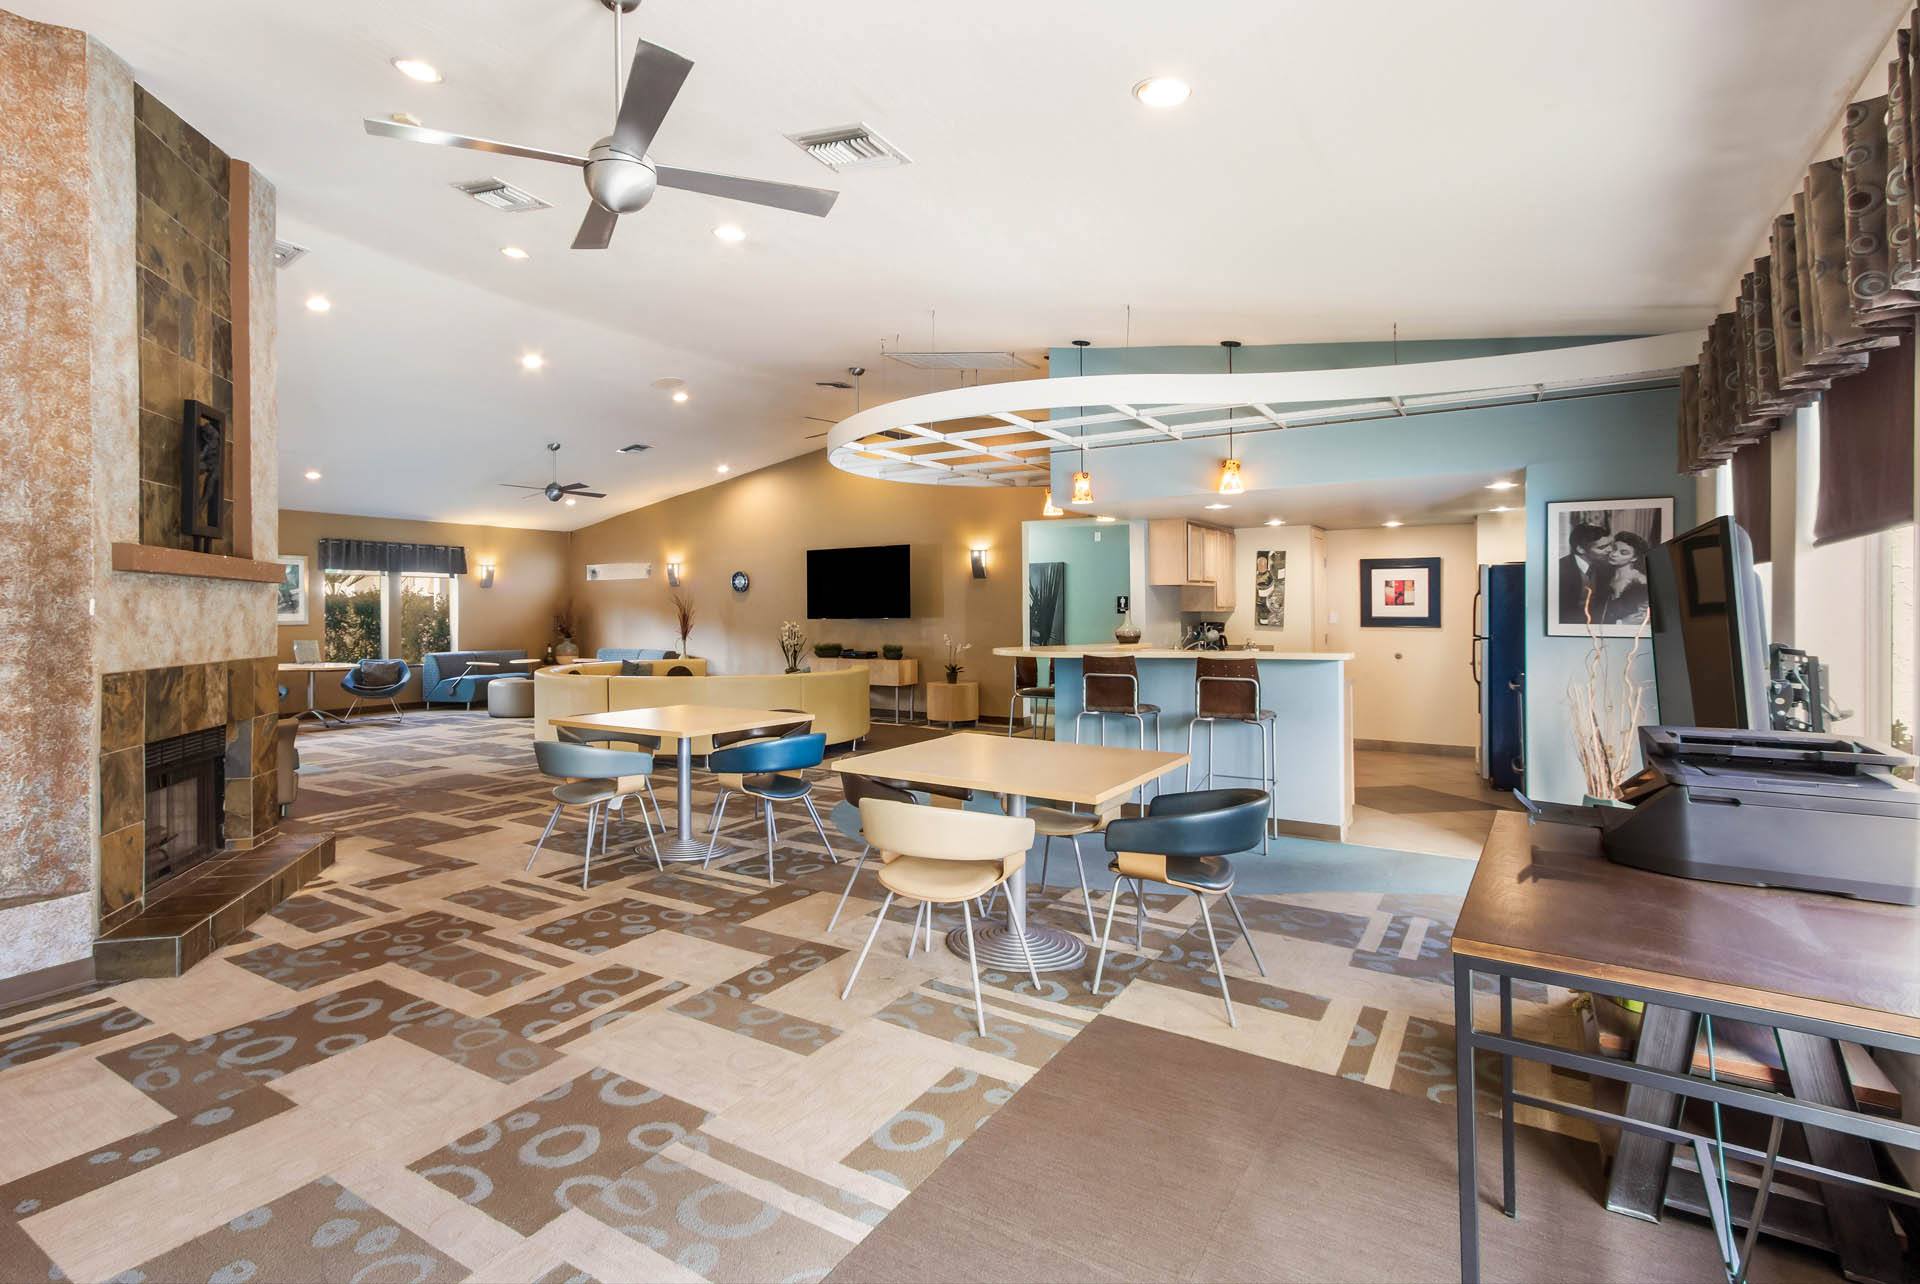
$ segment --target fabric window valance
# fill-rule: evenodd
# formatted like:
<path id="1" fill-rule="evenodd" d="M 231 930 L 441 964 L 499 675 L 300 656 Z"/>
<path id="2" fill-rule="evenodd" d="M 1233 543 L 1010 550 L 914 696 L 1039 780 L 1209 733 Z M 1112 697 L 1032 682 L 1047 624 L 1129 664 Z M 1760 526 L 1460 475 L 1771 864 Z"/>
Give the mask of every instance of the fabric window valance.
<path id="1" fill-rule="evenodd" d="M 466 550 L 459 546 L 368 540 L 323 538 L 318 543 L 320 570 L 462 575 L 467 573 Z"/>
<path id="2" fill-rule="evenodd" d="M 1913 335 L 1908 334 L 1898 346 L 1875 352 L 1865 373 L 1835 384 L 1821 407 L 1818 482 L 1812 541 L 1817 545 L 1860 537 L 1912 522 L 1915 518 L 1914 484 L 1915 438 Z"/>

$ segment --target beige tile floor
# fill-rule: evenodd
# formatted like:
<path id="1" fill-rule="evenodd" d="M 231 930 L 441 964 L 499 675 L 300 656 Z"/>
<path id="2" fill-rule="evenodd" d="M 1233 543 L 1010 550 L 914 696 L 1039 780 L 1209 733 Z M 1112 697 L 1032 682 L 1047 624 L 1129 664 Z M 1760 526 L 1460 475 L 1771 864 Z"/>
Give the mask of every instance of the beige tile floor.
<path id="1" fill-rule="evenodd" d="M 581 889 L 581 829 L 566 822 L 529 873 L 526 856 L 551 806 L 520 723 L 438 712 L 301 736 L 307 771 L 295 824 L 339 833 L 339 861 L 320 884 L 179 980 L 130 983 L 0 1017 L 0 1260 L 0 1279 L 516 1279 L 819 1278 L 1099 1014 L 1441 1102 L 1452 1099 L 1451 991 L 1446 949 L 1459 898 L 1367 891 L 1242 897 L 1265 977 L 1236 935 L 1221 938 L 1240 1026 L 1228 1026 L 1192 899 L 1154 894 L 1141 948 L 1119 931 L 1098 994 L 1088 965 L 1040 980 L 987 971 L 988 1037 L 974 1032 L 966 963 L 942 946 L 905 957 L 906 915 L 896 911 L 847 1002 L 838 995 L 878 905 L 868 873 L 834 929 L 826 925 L 847 875 L 797 817 L 782 819 L 775 886 L 765 883 L 757 824 L 713 868 L 655 867 L 631 821 Z M 1460 856 L 1491 819 L 1465 761 L 1367 754 L 1360 765 L 1369 843 Z M 1566 1042 L 1576 1037 L 1568 995 L 1522 987 L 1516 1008 L 1520 1030 Z M 1065 931 L 1085 933 L 1081 892 L 1049 888 L 1033 896 L 1033 913 Z M 820 773 L 822 812 L 839 799 L 832 773 Z"/>

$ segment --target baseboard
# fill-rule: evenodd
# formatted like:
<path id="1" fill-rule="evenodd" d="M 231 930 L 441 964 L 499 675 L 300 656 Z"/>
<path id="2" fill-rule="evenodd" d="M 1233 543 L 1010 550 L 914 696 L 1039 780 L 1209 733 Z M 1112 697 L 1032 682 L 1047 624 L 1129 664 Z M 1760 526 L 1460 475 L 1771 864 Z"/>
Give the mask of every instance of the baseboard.
<path id="1" fill-rule="evenodd" d="M 94 960 L 90 956 L 0 980 L 0 1009 L 49 998 L 92 984 L 95 977 Z"/>
<path id="2" fill-rule="evenodd" d="M 1382 740 L 1354 739 L 1353 744 L 1355 749 L 1364 750 L 1411 753 L 1460 758 L 1473 758 L 1477 756 L 1477 747 L 1469 745 L 1446 745 Z"/>
<path id="3" fill-rule="evenodd" d="M 1344 842 L 1346 838 L 1346 827 L 1342 825 L 1316 823 L 1277 819 L 1271 822 L 1275 835 L 1300 837 L 1331 842 Z"/>

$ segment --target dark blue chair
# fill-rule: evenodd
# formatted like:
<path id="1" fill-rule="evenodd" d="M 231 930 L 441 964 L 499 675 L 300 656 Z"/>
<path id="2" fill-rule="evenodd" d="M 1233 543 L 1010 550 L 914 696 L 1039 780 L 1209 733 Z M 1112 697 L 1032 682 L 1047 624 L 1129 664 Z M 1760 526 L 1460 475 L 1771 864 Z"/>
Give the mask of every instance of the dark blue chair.
<path id="1" fill-rule="evenodd" d="M 403 720 L 404 716 L 396 697 L 409 683 L 412 670 L 404 660 L 386 659 L 366 659 L 359 662 L 341 678 L 341 687 L 353 697 L 346 718 L 350 719 L 360 699 L 388 699 L 398 719 Z"/>
<path id="2" fill-rule="evenodd" d="M 1136 905 L 1136 949 L 1141 945 L 1143 912 L 1142 881 L 1152 881 L 1193 893 L 1199 904 L 1230 1024 L 1237 1027 L 1207 898 L 1210 894 L 1225 897 L 1262 977 L 1267 975 L 1242 916 L 1231 895 L 1235 875 L 1228 856 L 1264 845 L 1270 796 L 1263 790 L 1236 788 L 1165 794 L 1153 799 L 1144 817 L 1111 819 L 1105 830 L 1114 881 L 1092 989 L 1098 991 L 1122 880 L 1132 881 Z"/>
<path id="3" fill-rule="evenodd" d="M 813 801 L 811 784 L 802 773 L 807 769 L 819 766 L 824 760 L 825 736 L 817 732 L 742 743 L 715 751 L 708 758 L 708 768 L 716 775 L 722 791 L 716 804 L 705 865 L 713 856 L 723 824 L 726 803 L 735 792 L 761 799 L 766 834 L 769 884 L 774 884 L 774 847 L 777 840 L 773 804 L 796 800 L 803 802 L 832 861 L 838 862 Z"/>

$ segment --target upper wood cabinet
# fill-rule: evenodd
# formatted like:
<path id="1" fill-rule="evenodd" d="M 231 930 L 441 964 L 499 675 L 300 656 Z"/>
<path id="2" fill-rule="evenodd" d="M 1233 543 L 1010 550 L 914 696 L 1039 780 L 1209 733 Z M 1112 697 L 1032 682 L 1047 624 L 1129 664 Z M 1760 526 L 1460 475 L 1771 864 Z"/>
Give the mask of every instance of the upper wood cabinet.
<path id="1" fill-rule="evenodd" d="M 1177 518 L 1152 520 L 1148 524 L 1148 584 L 1182 588 L 1182 610 L 1216 612 L 1231 611 L 1234 600 L 1235 535 L 1231 530 Z"/>

